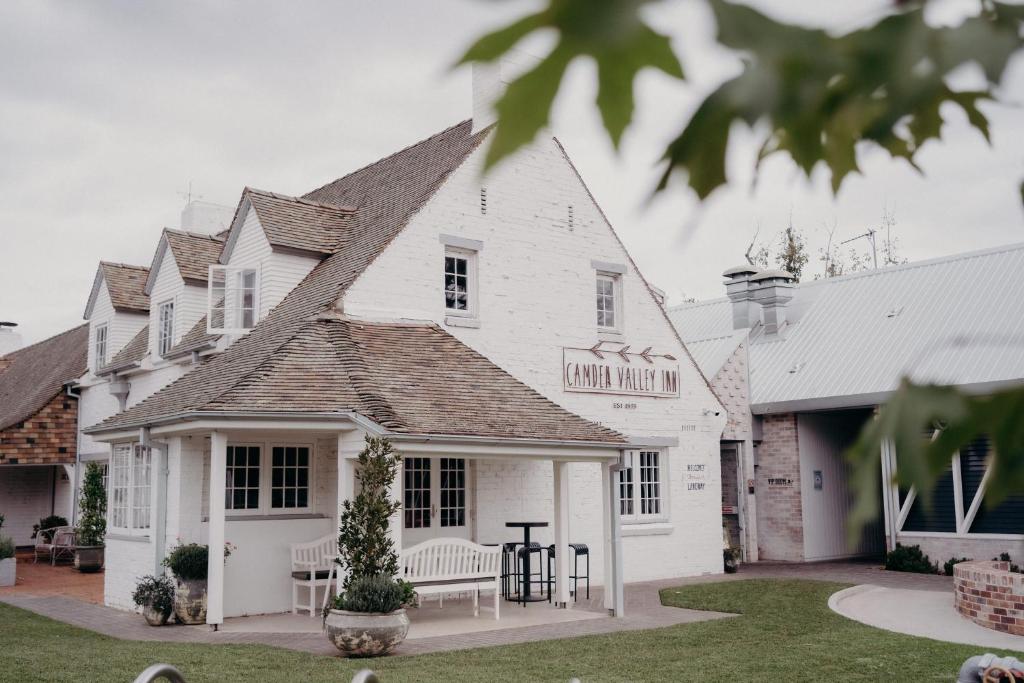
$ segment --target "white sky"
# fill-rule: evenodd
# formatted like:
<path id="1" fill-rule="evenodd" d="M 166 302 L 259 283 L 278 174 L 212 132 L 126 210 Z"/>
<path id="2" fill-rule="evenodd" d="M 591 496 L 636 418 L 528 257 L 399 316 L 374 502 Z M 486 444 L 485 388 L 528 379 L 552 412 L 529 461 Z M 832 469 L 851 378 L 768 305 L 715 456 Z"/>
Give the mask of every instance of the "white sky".
<path id="1" fill-rule="evenodd" d="M 423 2 L 337 0 L 141 3 L 130 0 L 86 3 L 4 0 L 0 10 L 0 318 L 17 322 L 27 343 L 79 324 L 99 259 L 149 265 L 162 226 L 177 226 L 187 183 L 205 200 L 234 206 L 244 185 L 297 195 L 470 116 L 470 75 L 448 67 L 475 37 L 537 5 L 534 1 L 438 0 Z M 823 171 L 808 182 L 782 157 L 768 161 L 754 190 L 749 176 L 754 147 L 744 142 L 730 152 L 730 185 L 700 206 L 688 191 L 677 189 L 646 207 L 659 153 L 703 94 L 736 68 L 735 58 L 713 45 L 711 15 L 699 0 L 678 0 L 651 12 L 653 22 L 674 35 L 690 80 L 683 84 L 653 73 L 642 76 L 638 93 L 639 115 L 618 156 L 604 137 L 593 109 L 593 68 L 582 61 L 571 68 L 569 88 L 557 102 L 554 128 L 644 273 L 671 296 L 721 296 L 720 272 L 739 262 L 757 223 L 769 240 L 790 221 L 807 233 L 813 255 L 824 242 L 823 224 L 837 222 L 837 237 L 849 238 L 878 223 L 884 207 L 895 213 L 903 256 L 915 260 L 1024 240 L 1024 219 L 1018 186 L 1024 175 L 1024 116 L 1019 109 L 990 105 L 993 145 L 989 148 L 957 109 L 947 111 L 946 142 L 930 144 L 919 157 L 926 177 L 869 149 L 860 158 L 866 177 L 851 178 L 834 199 Z M 878 16 L 887 0 L 862 3 L 761 0 L 756 4 L 788 20 L 848 28 Z M 1019 54 L 1004 85 L 1010 99 L 1024 101 L 1024 61 Z M 948 15 L 970 2 L 943 5 Z M 543 51 L 543 39 L 526 47 Z"/>

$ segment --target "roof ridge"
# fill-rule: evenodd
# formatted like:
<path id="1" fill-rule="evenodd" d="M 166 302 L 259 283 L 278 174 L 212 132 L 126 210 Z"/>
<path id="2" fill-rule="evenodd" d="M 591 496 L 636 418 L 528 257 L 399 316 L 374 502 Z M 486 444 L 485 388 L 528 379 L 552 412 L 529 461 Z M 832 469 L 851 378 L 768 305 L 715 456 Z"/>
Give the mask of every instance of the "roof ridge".
<path id="1" fill-rule="evenodd" d="M 215 242 L 222 243 L 224 240 L 213 235 L 201 233 L 198 233 L 177 228 L 163 227 L 164 232 L 200 239 L 204 239 Z"/>
<path id="2" fill-rule="evenodd" d="M 90 325 L 89 321 L 50 336 L 44 339 L 11 351 L 6 354 L 0 355 L 0 358 L 10 358 L 15 355 L 54 340 L 60 337 L 78 330 L 84 327 L 88 327 Z"/>
<path id="3" fill-rule="evenodd" d="M 315 207 L 336 210 L 351 213 L 357 212 L 357 207 L 348 205 L 333 204 L 325 202 L 320 202 L 290 195 L 286 195 L 270 191 L 258 189 L 250 186 L 246 186 L 244 192 L 261 195 L 283 200 Z"/>
<path id="4" fill-rule="evenodd" d="M 447 133 L 462 125 L 472 121 L 472 117 L 461 121 L 425 138 L 410 144 L 386 156 L 364 165 L 347 173 L 344 175 L 331 180 L 305 193 L 302 197 L 306 197 L 319 191 L 331 185 L 341 181 L 365 170 L 375 165 L 379 164 L 395 157 L 419 145 L 426 143 Z"/>
<path id="5" fill-rule="evenodd" d="M 124 268 L 138 270 L 142 270 L 149 271 L 149 267 L 116 262 L 100 260 L 100 266 L 110 266 L 120 268 Z"/>
<path id="6" fill-rule="evenodd" d="M 680 310 L 704 307 L 729 301 L 728 297 L 716 297 L 714 298 L 682 303 L 667 307 L 665 311 L 672 312 Z"/>

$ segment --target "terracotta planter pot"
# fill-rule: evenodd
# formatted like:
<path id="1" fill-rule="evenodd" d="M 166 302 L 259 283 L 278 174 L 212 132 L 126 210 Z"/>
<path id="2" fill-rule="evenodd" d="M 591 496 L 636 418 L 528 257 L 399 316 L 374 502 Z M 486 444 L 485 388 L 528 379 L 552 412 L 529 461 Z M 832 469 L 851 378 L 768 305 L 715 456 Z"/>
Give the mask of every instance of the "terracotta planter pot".
<path id="1" fill-rule="evenodd" d="M 104 546 L 80 546 L 76 548 L 74 559 L 74 567 L 78 570 L 84 573 L 88 573 L 100 571 L 103 567 L 104 563 Z"/>
<path id="2" fill-rule="evenodd" d="M 143 609 L 143 615 L 147 623 L 151 626 L 161 626 L 165 625 L 169 618 L 172 611 L 161 611 L 154 608 L 152 604 L 146 604 Z"/>
<path id="3" fill-rule="evenodd" d="M 174 602 L 174 613 L 180 623 L 191 625 L 205 624 L 207 608 L 207 579 L 185 581 L 177 579 Z"/>
<path id="4" fill-rule="evenodd" d="M 8 558 L 0 560 L 0 587 L 9 586 L 14 586 L 16 582 L 16 558 Z"/>
<path id="5" fill-rule="evenodd" d="M 386 654 L 403 642 L 407 635 L 410 621 L 404 608 L 388 613 L 360 613 L 331 609 L 325 621 L 325 631 L 328 638 L 337 649 L 346 657 L 372 657 Z"/>

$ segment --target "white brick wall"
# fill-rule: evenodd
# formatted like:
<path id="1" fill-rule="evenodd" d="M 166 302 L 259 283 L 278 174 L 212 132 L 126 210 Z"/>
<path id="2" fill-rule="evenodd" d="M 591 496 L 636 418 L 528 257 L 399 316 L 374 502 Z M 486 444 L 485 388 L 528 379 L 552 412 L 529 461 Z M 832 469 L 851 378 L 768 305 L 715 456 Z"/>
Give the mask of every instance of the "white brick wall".
<path id="1" fill-rule="evenodd" d="M 67 498 L 68 483 L 60 481 L 64 471 L 63 466 L 8 465 L 0 468 L 0 514 L 4 514 L 5 520 L 0 535 L 13 537 L 16 546 L 32 545 L 32 528 L 42 518 L 50 515 L 51 511 L 70 520 L 70 505 Z M 57 505 L 51 505 L 54 482 L 53 476 L 57 476 Z"/>

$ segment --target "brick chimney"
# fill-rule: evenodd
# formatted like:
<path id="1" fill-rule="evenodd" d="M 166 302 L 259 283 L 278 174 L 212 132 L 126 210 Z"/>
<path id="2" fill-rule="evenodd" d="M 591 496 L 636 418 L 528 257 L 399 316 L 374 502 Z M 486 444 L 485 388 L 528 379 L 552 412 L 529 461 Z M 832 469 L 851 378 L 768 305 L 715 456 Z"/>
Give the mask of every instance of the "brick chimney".
<path id="1" fill-rule="evenodd" d="M 769 270 L 758 273 L 750 278 L 750 287 L 752 291 L 752 300 L 761 306 L 765 335 L 770 336 L 777 335 L 786 324 L 786 311 L 787 305 L 793 298 L 792 291 L 795 279 L 789 272 L 778 270 Z"/>
<path id="2" fill-rule="evenodd" d="M 750 329 L 759 318 L 755 305 L 752 301 L 752 291 L 750 283 L 751 278 L 759 271 L 754 267 L 749 265 L 743 265 L 728 269 L 723 274 L 727 295 L 732 304 L 733 329 Z"/>

